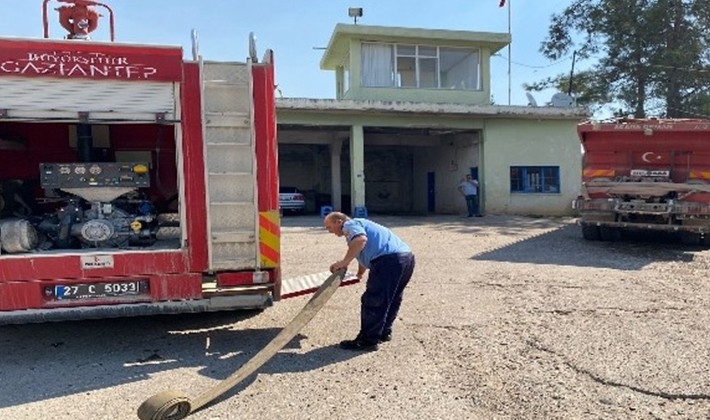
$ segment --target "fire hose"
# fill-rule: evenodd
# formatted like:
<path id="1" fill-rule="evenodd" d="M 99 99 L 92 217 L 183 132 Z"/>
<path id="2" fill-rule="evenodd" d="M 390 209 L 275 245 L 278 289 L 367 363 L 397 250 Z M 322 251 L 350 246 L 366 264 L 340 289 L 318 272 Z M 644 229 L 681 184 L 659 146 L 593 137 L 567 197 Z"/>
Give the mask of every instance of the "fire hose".
<path id="1" fill-rule="evenodd" d="M 182 392 L 174 390 L 167 390 L 154 395 L 142 403 L 136 412 L 140 420 L 180 420 L 197 411 L 235 387 L 239 383 L 254 373 L 295 337 L 312 319 L 324 306 L 340 285 L 345 275 L 345 270 L 341 269 L 330 275 L 292 321 L 285 327 L 261 350 L 237 370 L 228 377 L 192 400 Z"/>

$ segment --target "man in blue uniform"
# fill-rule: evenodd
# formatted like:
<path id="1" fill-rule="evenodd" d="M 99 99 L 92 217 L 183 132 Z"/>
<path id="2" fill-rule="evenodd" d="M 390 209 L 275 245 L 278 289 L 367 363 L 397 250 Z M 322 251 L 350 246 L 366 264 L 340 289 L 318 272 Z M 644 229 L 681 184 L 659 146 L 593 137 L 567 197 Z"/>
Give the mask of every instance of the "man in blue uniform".
<path id="1" fill-rule="evenodd" d="M 356 258 L 358 262 L 357 277 L 361 278 L 368 269 L 370 270 L 365 290 L 361 298 L 361 322 L 360 331 L 355 339 L 342 341 L 339 347 L 349 350 L 372 351 L 377 350 L 379 343 L 391 340 L 392 328 L 401 304 L 404 290 L 412 276 L 415 264 L 415 259 L 410 247 L 389 229 L 368 219 L 360 218 L 352 219 L 340 212 L 331 212 L 324 218 L 324 226 L 329 232 L 346 238 L 348 247 L 344 257 L 330 266 L 331 273 L 346 267 Z"/>

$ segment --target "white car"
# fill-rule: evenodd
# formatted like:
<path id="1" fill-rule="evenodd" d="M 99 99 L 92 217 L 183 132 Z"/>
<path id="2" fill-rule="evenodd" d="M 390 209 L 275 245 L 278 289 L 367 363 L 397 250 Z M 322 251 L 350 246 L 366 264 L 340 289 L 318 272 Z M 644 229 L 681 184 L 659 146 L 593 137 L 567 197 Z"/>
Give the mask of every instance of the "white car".
<path id="1" fill-rule="evenodd" d="M 305 210 L 306 204 L 304 195 L 295 187 L 279 187 L 279 209 L 283 212 L 301 213 Z"/>

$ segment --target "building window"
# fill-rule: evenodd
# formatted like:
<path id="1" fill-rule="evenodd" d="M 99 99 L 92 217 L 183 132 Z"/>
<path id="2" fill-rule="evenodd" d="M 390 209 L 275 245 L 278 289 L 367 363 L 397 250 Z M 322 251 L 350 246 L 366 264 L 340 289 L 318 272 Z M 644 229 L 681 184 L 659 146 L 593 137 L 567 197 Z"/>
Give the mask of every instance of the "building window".
<path id="1" fill-rule="evenodd" d="M 559 166 L 510 166 L 510 190 L 514 193 L 560 193 L 560 187 Z"/>
<path id="2" fill-rule="evenodd" d="M 394 87 L 394 81 L 393 45 L 385 44 L 366 43 L 362 45 L 361 62 L 362 85 L 368 87 Z"/>
<path id="3" fill-rule="evenodd" d="M 480 55 L 477 49 L 401 44 L 363 43 L 361 54 L 361 79 L 363 87 L 388 87 L 438 89 L 463 90 L 481 90 L 480 71 Z"/>
<path id="4" fill-rule="evenodd" d="M 476 50 L 457 48 L 443 48 L 439 48 L 440 54 L 440 69 L 441 87 L 447 89 L 472 90 L 480 90 L 480 61 L 478 51 Z"/>
<path id="5" fill-rule="evenodd" d="M 343 64 L 343 94 L 348 92 L 348 91 L 350 87 L 350 66 L 349 62 L 350 58 L 348 53 L 345 57 Z"/>

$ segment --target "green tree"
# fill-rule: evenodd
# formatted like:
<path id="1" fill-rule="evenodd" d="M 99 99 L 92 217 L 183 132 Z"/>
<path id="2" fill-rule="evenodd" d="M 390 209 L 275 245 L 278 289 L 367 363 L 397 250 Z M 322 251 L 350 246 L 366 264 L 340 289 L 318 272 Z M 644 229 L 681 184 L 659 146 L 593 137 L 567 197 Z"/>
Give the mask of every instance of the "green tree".
<path id="1" fill-rule="evenodd" d="M 557 60 L 575 51 L 578 58 L 584 60 L 597 60 L 590 69 L 575 76 L 572 93 L 577 97 L 577 102 L 593 109 L 612 101 L 626 107 L 620 113 L 633 113 L 638 119 L 650 114 L 671 117 L 710 115 L 710 0 L 576 0 L 560 13 L 552 15 L 547 38 L 543 41 L 540 51 L 550 60 Z M 569 75 L 561 75 L 525 87 L 532 90 L 569 85 Z"/>

